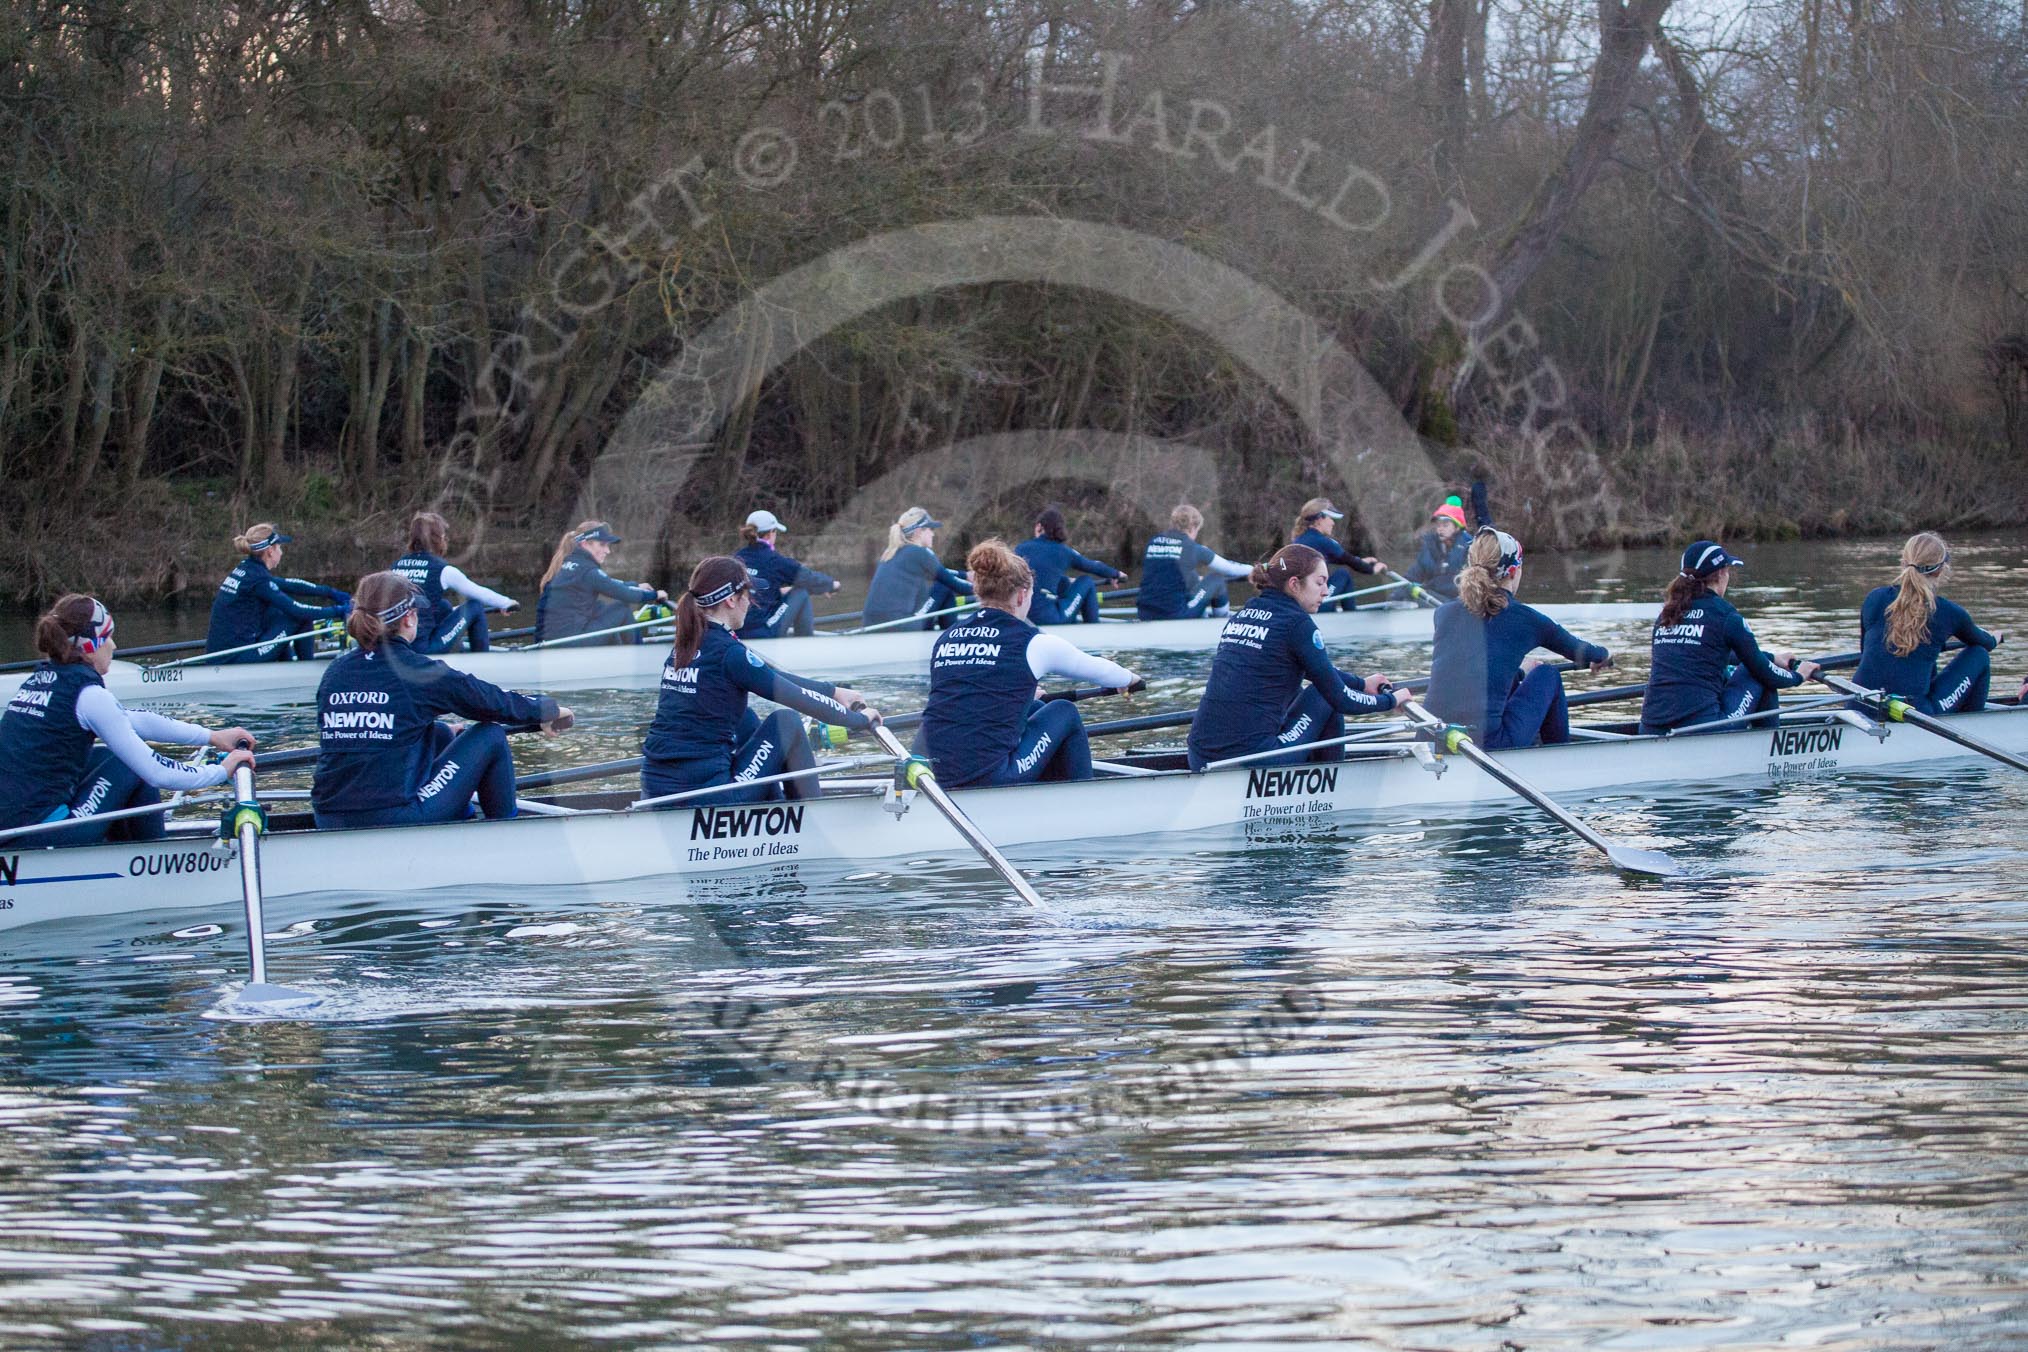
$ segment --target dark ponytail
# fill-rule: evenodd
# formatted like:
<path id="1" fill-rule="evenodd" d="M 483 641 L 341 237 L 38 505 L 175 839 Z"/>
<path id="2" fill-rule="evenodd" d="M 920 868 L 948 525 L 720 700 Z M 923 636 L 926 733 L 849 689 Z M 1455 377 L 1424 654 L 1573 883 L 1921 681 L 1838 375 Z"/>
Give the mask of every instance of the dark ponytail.
<path id="1" fill-rule="evenodd" d="M 98 604 L 91 596 L 80 594 L 66 594 L 58 599 L 37 621 L 34 638 L 37 651 L 59 665 L 82 662 L 85 654 L 76 640 L 91 636 L 93 617 Z"/>
<path id="2" fill-rule="evenodd" d="M 724 556 L 711 556 L 700 561 L 691 575 L 688 586 L 677 600 L 675 607 L 675 628 L 671 660 L 677 669 L 688 666 L 700 649 L 707 623 L 701 599 L 723 591 L 726 595 L 717 604 L 749 586 L 749 573 L 745 565 L 735 558 Z"/>
<path id="3" fill-rule="evenodd" d="M 1039 514 L 1034 523 L 1041 531 L 1043 538 L 1053 542 L 1062 543 L 1067 541 L 1067 526 L 1061 507 L 1054 505 L 1046 506 Z"/>
<path id="4" fill-rule="evenodd" d="M 1713 594 L 1707 580 L 1679 572 L 1666 589 L 1663 607 L 1655 623 L 1659 627 L 1670 627 L 1680 623 L 1686 612 L 1703 597 Z"/>
<path id="5" fill-rule="evenodd" d="M 1324 562 L 1322 554 L 1312 547 L 1292 543 L 1281 548 L 1265 562 L 1255 565 L 1249 578 L 1256 591 L 1276 590 L 1286 594 L 1289 581 L 1305 578 Z"/>
<path id="6" fill-rule="evenodd" d="M 415 587 L 402 575 L 388 570 L 364 576 L 354 590 L 354 608 L 346 621 L 347 634 L 363 649 L 371 650 L 380 647 L 398 628 L 404 612 L 394 614 L 393 619 L 382 619 L 382 613 L 398 610 L 405 602 L 412 610 L 418 596 Z"/>

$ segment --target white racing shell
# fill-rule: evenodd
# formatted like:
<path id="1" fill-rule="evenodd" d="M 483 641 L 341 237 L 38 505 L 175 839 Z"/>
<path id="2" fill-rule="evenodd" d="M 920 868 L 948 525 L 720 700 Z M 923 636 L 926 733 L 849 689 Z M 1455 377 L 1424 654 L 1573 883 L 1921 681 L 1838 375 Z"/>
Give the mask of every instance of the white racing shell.
<path id="1" fill-rule="evenodd" d="M 950 825 L 927 804 L 871 789 L 809 802 L 717 807 L 704 804 L 657 812 L 593 811 L 571 815 L 348 831 L 282 830 L 265 837 L 261 857 L 268 900 L 395 885 L 414 895 L 442 887 L 497 889 L 588 884 L 647 877 L 695 878 L 769 866 L 970 854 Z M 1435 756 L 1406 739 L 1353 746 L 1342 763 L 1202 772 L 1146 772 L 1073 784 L 1041 784 L 963 791 L 955 796 L 984 832 L 1019 865 L 1023 847 L 1071 842 L 1098 849 L 1091 823 L 1107 822 L 1107 840 L 1182 831 L 1195 837 L 1225 827 L 1268 842 L 1339 820 L 1532 811 L 1461 756 Z M 1912 727 L 1890 726 L 1884 739 L 1826 712 L 1784 716 L 1784 726 L 1676 738 L 1624 737 L 1497 753 L 1514 771 L 1561 800 L 1574 801 L 1644 785 L 1684 786 L 1729 779 L 1777 783 L 1869 771 L 1916 771 L 1943 761 L 1977 760 L 1977 754 Z M 202 835 L 154 843 L 41 849 L 0 840 L 0 927 L 162 908 L 205 908 L 228 924 L 240 903 L 234 845 Z M 2028 709 L 2009 706 L 1952 718 L 1953 727 L 2015 753 L 2028 752 Z"/>

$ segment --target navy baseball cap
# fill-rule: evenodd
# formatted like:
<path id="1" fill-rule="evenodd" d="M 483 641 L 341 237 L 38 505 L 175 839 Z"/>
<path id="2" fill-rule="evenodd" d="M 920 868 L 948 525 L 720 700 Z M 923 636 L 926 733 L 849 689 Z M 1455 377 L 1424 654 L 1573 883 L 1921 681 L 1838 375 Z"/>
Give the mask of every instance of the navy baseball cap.
<path id="1" fill-rule="evenodd" d="M 1725 567 L 1745 567 L 1745 560 L 1732 555 L 1715 541 L 1699 540 L 1687 547 L 1683 555 L 1681 569 L 1683 575 L 1696 578 L 1704 578 Z"/>
<path id="2" fill-rule="evenodd" d="M 623 538 L 612 532 L 607 523 L 599 523 L 592 529 L 578 533 L 575 538 L 580 543 L 598 542 L 611 543 L 619 543 Z"/>

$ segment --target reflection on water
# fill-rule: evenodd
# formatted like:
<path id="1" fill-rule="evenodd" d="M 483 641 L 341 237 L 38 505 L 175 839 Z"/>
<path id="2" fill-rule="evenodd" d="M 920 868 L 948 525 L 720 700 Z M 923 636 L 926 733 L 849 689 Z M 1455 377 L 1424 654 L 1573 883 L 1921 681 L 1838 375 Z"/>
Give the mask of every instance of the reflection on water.
<path id="1" fill-rule="evenodd" d="M 1709 865 L 1684 882 L 1625 884 L 1525 815 L 1339 823 L 1278 846 L 1233 837 L 1089 840 L 1024 854 L 1049 905 L 1017 909 L 979 868 L 953 858 L 519 894 L 355 892 L 281 907 L 270 917 L 274 976 L 327 995 L 314 1019 L 278 1025 L 209 1017 L 244 965 L 231 916 L 178 911 L 30 928 L 0 938 L 0 1343 L 9 1347 L 730 1345 L 888 1347 L 1315 1343 L 1415 1347 L 2004 1347 L 2021 1337 L 2028 1144 L 2028 778 L 1960 762 L 1930 774 L 1624 795 L 1594 805 L 1604 822 Z M 1771 646 L 1850 643 L 1850 599 L 1892 562 L 1892 544 L 1753 550 L 1757 585 L 1799 588 L 1740 597 Z M 1960 546 L 1961 596 L 2000 627 L 2028 617 L 2006 584 L 2022 548 Z M 631 752 L 647 696 L 578 700 L 588 736 L 540 753 L 562 761 Z M 1168 654 L 1157 668 L 1179 700 L 1200 659 Z M 308 724 L 287 711 L 251 727 L 293 741 Z M 902 708 L 920 685 L 896 678 L 874 692 Z M 1360 659 L 1413 670 L 1409 648 Z"/>

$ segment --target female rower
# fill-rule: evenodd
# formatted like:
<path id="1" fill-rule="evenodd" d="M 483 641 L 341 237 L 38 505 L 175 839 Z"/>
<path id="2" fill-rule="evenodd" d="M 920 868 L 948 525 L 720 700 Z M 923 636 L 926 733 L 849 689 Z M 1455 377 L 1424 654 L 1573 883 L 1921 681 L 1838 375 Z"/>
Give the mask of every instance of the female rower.
<path id="1" fill-rule="evenodd" d="M 220 660 L 224 665 L 295 659 L 309 660 L 315 657 L 315 640 L 310 631 L 318 621 L 341 619 L 350 611 L 351 598 L 342 590 L 295 578 L 275 576 L 272 570 L 280 565 L 284 546 L 293 539 L 266 522 L 251 526 L 233 541 L 244 556 L 222 582 L 212 604 L 205 651 L 214 653 L 243 648 Z M 321 604 L 306 604 L 300 597 L 315 597 Z"/>
<path id="2" fill-rule="evenodd" d="M 832 725 L 861 731 L 879 719 L 855 690 L 780 672 L 767 664 L 736 636 L 753 607 L 752 582 L 746 565 L 735 558 L 715 556 L 699 562 L 677 604 L 675 641 L 664 665 L 655 716 L 644 741 L 642 781 L 643 796 L 652 797 L 812 768 L 815 761 L 797 711 Z M 815 776 L 718 792 L 696 800 L 706 806 L 811 798 L 821 795 Z M 759 719 L 747 706 L 750 694 L 787 706 Z"/>
<path id="3" fill-rule="evenodd" d="M 1453 494 L 1432 513 L 1433 528 L 1422 535 L 1417 559 L 1403 574 L 1408 580 L 1420 584 L 1427 592 L 1441 600 L 1455 599 L 1457 593 L 1456 576 L 1465 567 L 1471 541 L 1465 530 L 1465 518 L 1462 501 Z"/>
<path id="4" fill-rule="evenodd" d="M 1013 549 L 1033 575 L 1033 609 L 1029 618 L 1034 624 L 1095 623 L 1099 620 L 1099 600 L 1094 577 L 1124 582 L 1126 574 L 1111 565 L 1085 557 L 1067 543 L 1067 529 L 1062 509 L 1053 505 L 1042 510 L 1035 520 L 1033 537 Z M 1091 576 L 1069 579 L 1072 569 Z"/>
<path id="5" fill-rule="evenodd" d="M 933 762 L 938 779 L 950 788 L 1092 778 L 1091 750 L 1082 718 L 1072 701 L 1039 701 L 1037 681 L 1056 675 L 1123 691 L 1141 688 L 1137 675 L 1113 662 L 1089 655 L 1059 636 L 1041 633 L 1028 617 L 1036 595 L 1035 575 L 1021 556 L 994 538 L 973 547 L 966 560 L 983 609 L 945 628 L 932 649 L 930 688 L 918 746 Z"/>
<path id="6" fill-rule="evenodd" d="M 1410 694 L 1395 691 L 1385 675 L 1349 676 L 1333 667 L 1312 617 L 1329 589 L 1327 563 L 1318 552 L 1304 545 L 1288 545 L 1251 571 L 1251 580 L 1258 594 L 1229 617 L 1214 651 L 1212 669 L 1188 738 L 1189 765 L 1196 771 L 1215 761 L 1280 749 L 1289 753 L 1257 762 L 1270 765 L 1343 759 L 1342 747 L 1305 750 L 1311 743 L 1342 737 L 1344 716 L 1389 711 Z"/>
<path id="7" fill-rule="evenodd" d="M 815 633 L 813 593 L 834 594 L 843 584 L 830 576 L 809 568 L 779 551 L 775 541 L 788 528 L 769 510 L 751 512 L 741 530 L 742 546 L 733 556 L 747 567 L 751 581 L 751 609 L 738 636 L 743 640 Z"/>
<path id="8" fill-rule="evenodd" d="M 1487 526 L 1479 531 L 1469 549 L 1467 566 L 1458 576 L 1459 598 L 1441 605 L 1434 614 L 1434 643 L 1426 707 L 1445 721 L 1466 726 L 1482 747 L 1491 750 L 1569 741 L 1567 700 L 1560 671 L 1526 656 L 1540 646 L 1598 671 L 1613 661 L 1608 649 L 1580 640 L 1536 610 L 1515 600 L 1523 573 L 1522 544 L 1508 533 Z"/>
<path id="9" fill-rule="evenodd" d="M 605 521 L 587 520 L 563 535 L 542 578 L 535 633 L 539 642 L 623 627 L 633 621 L 635 608 L 651 602 L 667 602 L 667 593 L 644 583 L 626 583 L 610 577 L 602 568 L 620 538 Z M 612 643 L 638 643 L 643 640 L 639 629 L 607 638 Z"/>
<path id="10" fill-rule="evenodd" d="M 71 594 L 61 597 L 37 622 L 34 642 L 43 659 L 24 680 L 0 716 L 0 830 L 75 818 L 77 825 L 23 837 L 8 848 L 101 843 L 109 839 L 156 840 L 166 834 L 162 813 L 142 814 L 112 822 L 91 820 L 103 814 L 161 802 L 159 790 L 194 791 L 227 782 L 240 764 L 252 764 L 253 736 L 238 726 L 217 731 L 143 711 L 127 711 L 102 683 L 114 656 L 114 621 L 101 603 L 87 595 Z M 229 752 L 223 762 L 207 767 L 161 756 L 146 745 L 147 741 L 216 748 Z"/>
<path id="11" fill-rule="evenodd" d="M 935 532 L 942 527 L 923 507 L 910 507 L 890 527 L 887 547 L 869 586 L 861 623 L 865 625 L 885 624 L 914 615 L 926 615 L 951 609 L 957 596 L 974 594 L 969 581 L 944 567 L 934 550 Z M 926 618 L 919 627 L 932 628 L 937 622 Z"/>
<path id="12" fill-rule="evenodd" d="M 1170 529 L 1152 536 L 1144 550 L 1142 578 L 1137 599 L 1137 617 L 1143 620 L 1197 618 L 1207 614 L 1222 617 L 1229 613 L 1228 580 L 1250 577 L 1252 566 L 1226 559 L 1197 540 L 1204 518 L 1195 506 L 1184 502 L 1172 511 Z M 1207 570 L 1208 576 L 1200 576 L 1199 569 Z"/>
<path id="13" fill-rule="evenodd" d="M 315 821 L 319 828 L 367 827 L 454 821 L 470 816 L 474 800 L 487 819 L 516 816 L 515 773 L 505 725 L 538 725 L 550 736 L 570 726 L 572 715 L 552 698 L 504 690 L 416 651 L 419 593 L 404 577 L 389 570 L 363 577 L 346 629 L 358 646 L 335 658 L 318 686 L 319 748 L 310 795 Z M 438 720 L 447 713 L 473 720 L 460 731 Z"/>
<path id="14" fill-rule="evenodd" d="M 407 552 L 391 567 L 419 590 L 418 631 L 414 646 L 421 653 L 434 654 L 455 649 L 462 638 L 473 652 L 488 651 L 490 644 L 486 613 L 489 609 L 508 613 L 518 607 L 517 601 L 476 583 L 443 557 L 448 548 L 448 522 L 434 511 L 416 512 L 409 526 Z M 446 593 L 455 592 L 462 600 L 454 605 Z"/>
<path id="15" fill-rule="evenodd" d="M 1734 569 L 1745 564 L 1713 541 L 1695 541 L 1685 550 L 1678 576 L 1672 580 L 1652 632 L 1650 673 L 1640 719 L 1640 731 L 1650 734 L 1777 709 L 1778 693 L 1815 677 L 1820 667 L 1786 652 L 1770 655 L 1761 649 L 1740 613 L 1724 598 Z"/>
<path id="16" fill-rule="evenodd" d="M 1386 571 L 1387 565 L 1375 556 L 1355 556 L 1335 539 L 1335 523 L 1345 517 L 1328 498 L 1309 499 L 1303 504 L 1293 528 L 1291 543 L 1305 546 L 1318 553 L 1330 566 L 1328 595 L 1336 595 L 1342 598 L 1329 604 L 1339 610 L 1354 610 L 1356 602 L 1346 594 L 1354 589 L 1354 574 L 1378 574 Z"/>
<path id="17" fill-rule="evenodd" d="M 1855 679 L 1859 685 L 1896 695 L 1920 712 L 1932 715 L 1977 711 L 1986 705 L 1991 675 L 1991 651 L 2004 641 L 2004 633 L 1988 633 L 1974 623 L 1964 608 L 1938 592 L 1951 575 L 1950 554 L 1943 538 L 1925 531 L 1908 539 L 1900 556 L 1901 569 L 1895 583 L 1872 590 L 1863 601 L 1861 615 L 1862 653 Z M 1939 671 L 1936 665 L 1944 644 L 1955 637 L 1965 648 Z"/>

